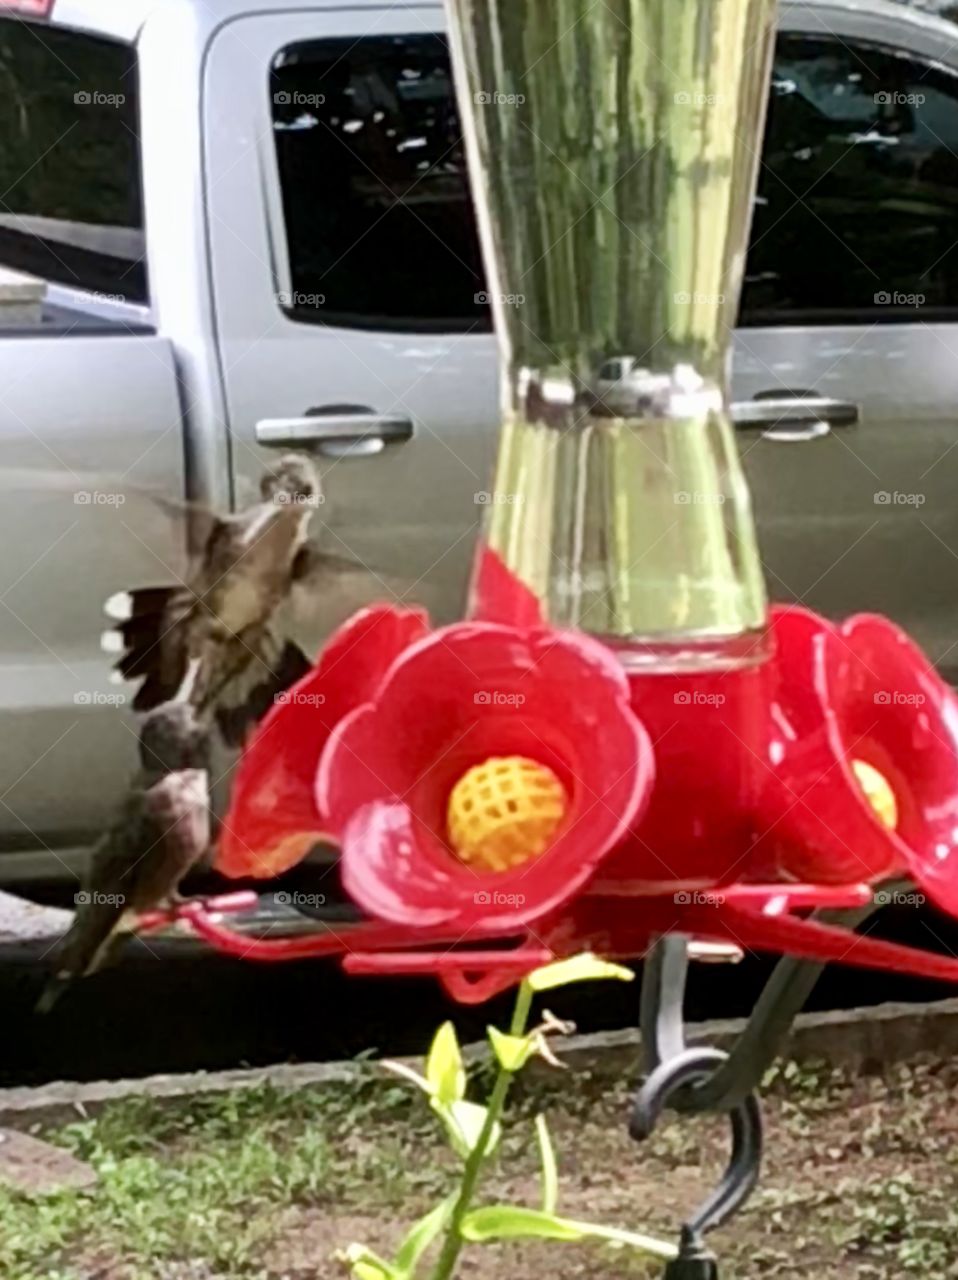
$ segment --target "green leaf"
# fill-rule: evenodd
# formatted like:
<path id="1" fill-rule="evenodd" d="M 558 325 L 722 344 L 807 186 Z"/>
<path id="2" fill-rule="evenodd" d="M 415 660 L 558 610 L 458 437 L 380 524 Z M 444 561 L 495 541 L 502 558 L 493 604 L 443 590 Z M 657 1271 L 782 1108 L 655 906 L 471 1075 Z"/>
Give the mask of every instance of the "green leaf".
<path id="1" fill-rule="evenodd" d="M 354 1280 L 405 1280 L 390 1265 L 365 1246 L 358 1244 L 353 1244 L 336 1255 L 351 1266 Z"/>
<path id="2" fill-rule="evenodd" d="M 490 1025 L 487 1031 L 495 1055 L 500 1065 L 504 1070 L 514 1073 L 522 1069 L 536 1050 L 535 1038 L 531 1035 L 520 1037 L 507 1034 Z"/>
<path id="3" fill-rule="evenodd" d="M 543 1212 L 550 1215 L 555 1213 L 558 1200 L 558 1171 L 554 1149 L 545 1116 L 541 1114 L 536 1117 L 535 1123 L 541 1163 L 542 1201 Z"/>
<path id="4" fill-rule="evenodd" d="M 447 1021 L 440 1027 L 435 1036 L 426 1062 L 426 1078 L 434 1096 L 444 1103 L 449 1104 L 460 1100 L 465 1096 L 466 1078 L 461 1053 L 453 1024 Z"/>
<path id="5" fill-rule="evenodd" d="M 634 980 L 634 974 L 629 969 L 600 959 L 591 953 L 584 953 L 575 957 L 550 964 L 533 971 L 525 980 L 531 989 L 538 992 L 577 982 L 608 979 L 630 981 Z"/>
<path id="6" fill-rule="evenodd" d="M 570 1241 L 578 1241 L 585 1238 L 582 1232 L 573 1225 L 552 1214 L 516 1206 L 498 1205 L 473 1210 L 464 1217 L 461 1228 L 462 1237 L 476 1244 L 499 1239 L 534 1238 Z"/>
<path id="7" fill-rule="evenodd" d="M 411 1228 L 398 1250 L 393 1263 L 394 1269 L 404 1277 L 412 1278 L 422 1256 L 446 1226 L 451 1216 L 459 1194 L 453 1193 L 426 1215 Z"/>
<path id="8" fill-rule="evenodd" d="M 474 1210 L 465 1217 L 462 1224 L 462 1234 L 465 1239 L 477 1243 L 498 1239 L 536 1238 L 569 1241 L 581 1241 L 593 1239 L 630 1247 L 665 1261 L 674 1259 L 678 1252 L 675 1246 L 649 1236 L 562 1218 L 545 1212 L 507 1205 L 497 1205 Z"/>
<path id="9" fill-rule="evenodd" d="M 388 1270 L 378 1264 L 361 1261 L 353 1264 L 352 1269 L 354 1280 L 395 1280 L 394 1274 L 391 1269 Z"/>
<path id="10" fill-rule="evenodd" d="M 487 1107 L 466 1101 L 458 1101 L 445 1105 L 437 1098 L 433 1098 L 430 1105 L 441 1118 L 446 1126 L 453 1147 L 463 1159 L 467 1158 L 477 1145 L 487 1117 Z M 494 1150 L 499 1141 L 501 1130 L 498 1122 L 493 1126 L 484 1155 L 488 1155 Z"/>

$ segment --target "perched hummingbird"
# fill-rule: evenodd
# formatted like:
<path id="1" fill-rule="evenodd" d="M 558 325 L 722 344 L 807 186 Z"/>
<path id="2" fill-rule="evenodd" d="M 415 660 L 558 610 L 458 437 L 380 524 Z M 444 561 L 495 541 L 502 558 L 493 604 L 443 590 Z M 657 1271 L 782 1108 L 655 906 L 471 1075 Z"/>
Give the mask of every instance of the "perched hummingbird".
<path id="1" fill-rule="evenodd" d="M 104 649 L 122 654 L 116 668 L 125 679 L 143 679 L 134 701 L 134 710 L 144 711 L 173 699 L 187 701 L 200 712 L 214 711 L 225 740 L 239 746 L 249 729 L 268 709 L 275 697 L 307 672 L 312 664 L 298 646 L 283 636 L 278 616 L 295 583 L 343 566 L 358 567 L 338 557 L 309 550 L 308 523 L 321 498 L 319 475 L 308 457 L 289 453 L 261 478 L 261 502 L 236 516 L 214 517 L 203 547 L 180 586 L 138 589 L 112 596 L 104 608 L 117 627 L 104 635 Z"/>
<path id="2" fill-rule="evenodd" d="M 210 734 L 187 703 L 167 703 L 144 716 L 139 738 L 140 767 L 113 824 L 93 851 L 84 888 L 78 896 L 74 922 L 58 946 L 54 971 L 38 1001 L 37 1012 L 49 1012 L 70 981 L 96 971 L 107 959 L 115 943 L 143 912 L 177 900 L 179 882 L 206 851 L 210 842 L 209 789 Z"/>

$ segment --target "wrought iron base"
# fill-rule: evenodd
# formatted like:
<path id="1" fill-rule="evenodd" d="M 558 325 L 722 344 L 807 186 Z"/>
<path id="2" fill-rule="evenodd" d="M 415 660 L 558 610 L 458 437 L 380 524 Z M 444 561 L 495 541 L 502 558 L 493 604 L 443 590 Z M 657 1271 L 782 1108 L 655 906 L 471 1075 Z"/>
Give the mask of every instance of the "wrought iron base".
<path id="1" fill-rule="evenodd" d="M 646 958 L 642 983 L 640 1017 L 643 1082 L 635 1098 L 628 1130 L 635 1141 L 648 1139 L 666 1107 L 686 1114 L 727 1113 L 731 1128 L 731 1154 L 720 1184 L 682 1226 L 678 1256 L 666 1269 L 665 1280 L 719 1280 L 719 1261 L 705 1243 L 705 1234 L 726 1221 L 741 1208 L 758 1184 L 763 1150 L 762 1114 L 757 1089 L 825 966 L 786 958 L 778 962 L 743 1032 L 729 1053 L 706 1045 L 685 1044 L 684 1004 L 689 958 L 689 938 L 674 933 L 660 938 Z M 854 911 L 822 913 L 824 919 L 856 927 L 877 909 L 872 904 Z"/>

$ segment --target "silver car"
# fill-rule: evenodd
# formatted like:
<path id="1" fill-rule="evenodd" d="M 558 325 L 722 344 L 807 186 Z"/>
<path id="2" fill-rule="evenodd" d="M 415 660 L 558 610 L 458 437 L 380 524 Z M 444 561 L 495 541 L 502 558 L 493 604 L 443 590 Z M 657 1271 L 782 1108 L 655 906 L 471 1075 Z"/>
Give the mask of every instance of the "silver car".
<path id="1" fill-rule="evenodd" d="M 177 570 L 182 531 L 158 528 L 144 488 L 223 506 L 244 501 L 273 448 L 308 447 L 323 463 L 328 500 L 315 529 L 324 546 L 372 564 L 377 573 L 325 597 L 313 644 L 362 600 L 387 593 L 425 602 L 440 620 L 458 615 L 497 438 L 496 355 L 439 3 L 407 0 L 1 0 L 0 265 L 47 282 L 45 307 L 32 325 L 5 319 L 0 277 L 0 463 L 5 469 L 54 469 L 72 490 L 6 486 L 0 516 L 0 883 L 67 876 L 116 801 L 131 762 L 131 727 L 99 647 L 102 600 L 132 583 L 166 583 Z M 884 0 L 807 0 L 782 4 L 764 155 L 731 381 L 771 594 L 837 615 L 873 608 L 900 620 L 954 680 L 958 671 L 958 310 L 958 30 L 942 11 Z M 89 472 L 124 476 L 129 490 L 88 482 Z M 607 393 L 629 372 L 609 369 Z"/>

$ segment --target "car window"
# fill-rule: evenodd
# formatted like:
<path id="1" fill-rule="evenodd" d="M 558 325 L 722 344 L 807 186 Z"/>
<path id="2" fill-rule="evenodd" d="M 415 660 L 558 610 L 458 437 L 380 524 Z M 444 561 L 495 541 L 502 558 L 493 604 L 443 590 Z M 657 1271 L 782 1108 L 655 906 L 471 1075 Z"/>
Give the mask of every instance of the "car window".
<path id="1" fill-rule="evenodd" d="M 279 299 L 292 318 L 313 322 L 430 331 L 488 328 L 491 323 L 447 46 L 438 34 L 305 41 L 284 48 L 274 59 L 270 74 L 271 106 L 287 239 L 291 296 Z"/>
<path id="2" fill-rule="evenodd" d="M 138 131 L 137 75 L 134 51 L 130 46 L 86 34 L 3 18 L 0 27 L 0 264 L 62 284 L 94 291 L 119 300 L 146 302 L 147 288 Z"/>
<path id="3" fill-rule="evenodd" d="M 800 318 L 822 321 L 926 319 L 933 310 L 958 306 L 958 76 L 886 47 L 861 41 L 784 33 L 778 38 L 763 155 L 741 313 L 742 324 L 771 323 Z"/>
<path id="4" fill-rule="evenodd" d="M 621 362 L 617 360 L 606 362 L 601 368 L 598 375 L 602 380 L 613 381 L 618 381 L 622 376 L 622 372 Z"/>

